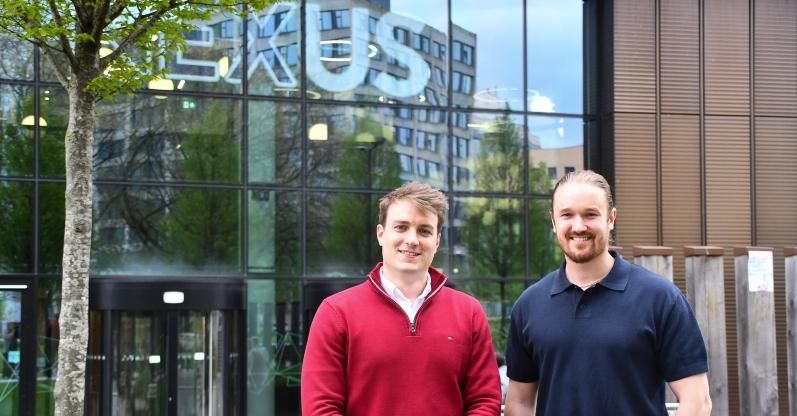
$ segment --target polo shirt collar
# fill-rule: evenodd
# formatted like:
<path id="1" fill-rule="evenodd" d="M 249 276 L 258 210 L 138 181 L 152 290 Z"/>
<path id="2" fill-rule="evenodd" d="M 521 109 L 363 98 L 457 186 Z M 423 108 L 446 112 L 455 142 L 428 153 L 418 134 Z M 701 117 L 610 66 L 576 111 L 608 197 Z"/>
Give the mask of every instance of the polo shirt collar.
<path id="1" fill-rule="evenodd" d="M 629 264 L 623 260 L 620 254 L 610 250 L 609 252 L 615 259 L 614 265 L 607 276 L 597 284 L 612 290 L 619 291 L 624 291 L 628 282 L 628 270 Z M 551 286 L 550 295 L 552 296 L 563 292 L 572 286 L 566 276 L 565 269 L 566 262 L 563 261 Z"/>

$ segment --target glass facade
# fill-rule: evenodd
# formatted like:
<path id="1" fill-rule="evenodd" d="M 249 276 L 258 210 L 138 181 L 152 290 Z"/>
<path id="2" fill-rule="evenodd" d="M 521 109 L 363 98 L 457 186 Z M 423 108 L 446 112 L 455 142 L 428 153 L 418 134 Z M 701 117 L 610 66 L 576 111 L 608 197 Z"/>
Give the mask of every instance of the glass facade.
<path id="1" fill-rule="evenodd" d="M 121 360 L 114 361 L 110 406 L 120 414 L 162 414 L 170 377 L 177 377 L 178 406 L 193 415 L 218 413 L 271 415 L 296 413 L 302 350 L 315 294 L 357 282 L 380 259 L 374 231 L 378 201 L 388 190 L 411 180 L 423 181 L 447 192 L 451 208 L 434 265 L 450 276 L 457 288 L 477 296 L 489 316 L 497 352 L 504 350 L 509 308 L 523 289 L 558 265 L 560 258 L 549 223 L 550 190 L 558 177 L 584 166 L 582 1 L 502 0 L 487 7 L 476 1 L 309 0 L 305 3 L 280 3 L 242 18 L 219 14 L 187 35 L 188 47 L 165 63 L 172 73 L 131 96 L 99 103 L 94 152 L 94 215 L 91 271 L 93 278 L 151 282 L 214 278 L 244 285 L 246 292 L 244 318 L 201 310 L 171 317 L 152 310 L 107 315 L 93 311 L 91 325 L 109 327 Z M 64 218 L 64 134 L 68 120 L 68 97 L 27 44 L 0 37 L 0 279 L 28 279 L 38 292 L 35 303 L 37 358 L 36 415 L 51 415 L 58 328 L 59 280 Z M 101 343 L 93 337 L 89 362 L 88 400 L 102 396 Z M 246 404 L 219 401 L 232 383 L 216 384 L 225 370 L 244 381 Z M 209 363 L 214 342 L 239 351 L 245 359 L 220 370 Z M 136 347 L 144 342 L 167 357 L 173 336 L 176 366 L 137 359 Z"/>

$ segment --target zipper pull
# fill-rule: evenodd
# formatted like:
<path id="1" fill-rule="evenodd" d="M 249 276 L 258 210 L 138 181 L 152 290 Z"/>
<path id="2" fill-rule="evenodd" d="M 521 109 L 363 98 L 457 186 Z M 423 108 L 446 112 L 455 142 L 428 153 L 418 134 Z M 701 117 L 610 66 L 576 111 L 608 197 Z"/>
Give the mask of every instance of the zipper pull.
<path id="1" fill-rule="evenodd" d="M 416 326 L 415 322 L 411 322 L 410 325 L 410 330 L 411 334 L 415 334 L 416 330 Z"/>

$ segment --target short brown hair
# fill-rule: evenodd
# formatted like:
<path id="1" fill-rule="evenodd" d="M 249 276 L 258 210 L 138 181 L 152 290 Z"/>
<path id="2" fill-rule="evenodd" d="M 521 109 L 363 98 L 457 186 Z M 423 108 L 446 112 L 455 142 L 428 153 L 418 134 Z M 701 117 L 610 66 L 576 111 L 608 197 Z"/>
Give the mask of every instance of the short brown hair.
<path id="1" fill-rule="evenodd" d="M 556 192 L 559 187 L 568 183 L 583 183 L 595 186 L 604 191 L 609 213 L 614 207 L 614 203 L 610 186 L 605 178 L 601 175 L 591 170 L 581 170 L 577 171 L 571 172 L 559 179 L 553 189 L 551 200 L 551 212 L 553 212 L 553 204 Z"/>
<path id="2" fill-rule="evenodd" d="M 444 194 L 440 191 L 424 183 L 412 181 L 392 191 L 380 199 L 378 222 L 383 226 L 387 225 L 385 224 L 388 208 L 395 202 L 401 200 L 407 200 L 420 210 L 435 213 L 438 219 L 437 232 L 440 233 L 448 211 L 448 201 Z"/>

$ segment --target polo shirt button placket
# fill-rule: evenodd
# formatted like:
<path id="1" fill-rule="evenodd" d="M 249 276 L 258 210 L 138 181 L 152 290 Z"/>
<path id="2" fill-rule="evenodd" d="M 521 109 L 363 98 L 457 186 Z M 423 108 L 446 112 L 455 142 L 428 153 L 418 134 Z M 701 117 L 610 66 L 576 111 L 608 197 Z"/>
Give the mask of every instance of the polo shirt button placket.
<path id="1" fill-rule="evenodd" d="M 577 308 L 576 313 L 576 317 L 582 319 L 586 318 L 590 318 L 591 314 L 588 307 L 587 306 L 586 302 L 580 302 Z"/>

